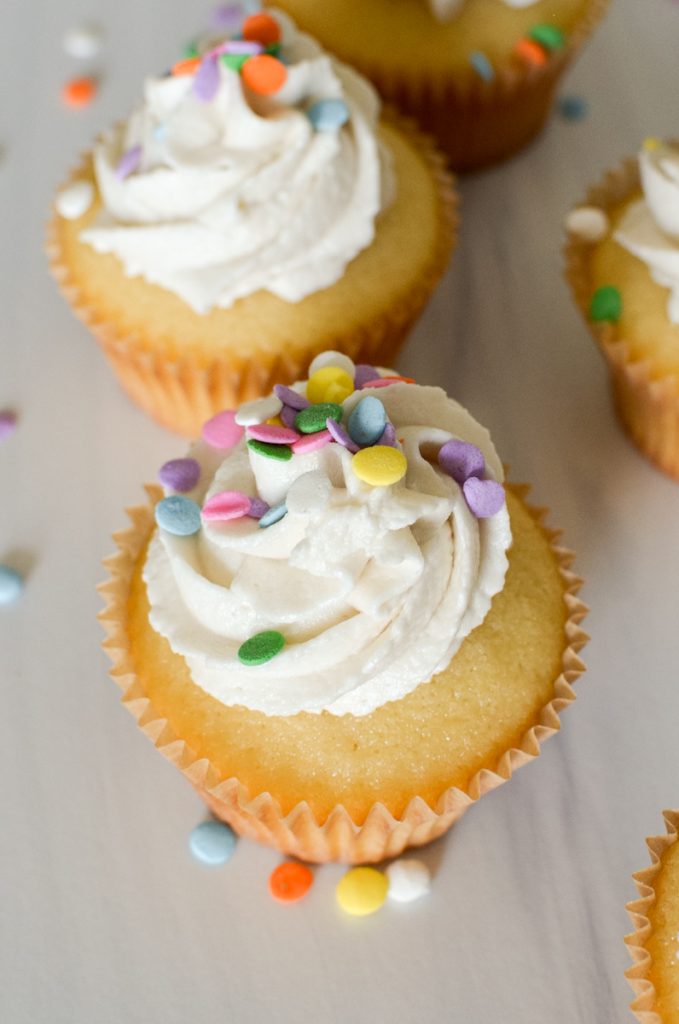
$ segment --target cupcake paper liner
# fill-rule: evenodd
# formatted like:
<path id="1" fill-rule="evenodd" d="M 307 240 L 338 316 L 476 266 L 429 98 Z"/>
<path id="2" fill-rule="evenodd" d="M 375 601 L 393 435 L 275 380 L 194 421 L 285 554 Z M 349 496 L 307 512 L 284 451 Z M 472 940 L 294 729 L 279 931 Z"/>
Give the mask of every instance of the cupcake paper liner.
<path id="1" fill-rule="evenodd" d="M 238 833 L 308 861 L 374 862 L 396 856 L 407 847 L 425 844 L 444 833 L 479 798 L 510 779 L 516 770 L 539 755 L 542 743 L 560 729 L 559 714 L 576 698 L 572 685 L 585 669 L 578 653 L 588 638 L 580 624 L 588 610 L 577 595 L 583 581 L 569 570 L 574 554 L 557 544 L 559 533 L 542 525 L 546 510 L 527 507 L 549 540 L 560 569 L 568 615 L 565 627 L 565 643 L 560 674 L 554 683 L 554 697 L 542 707 L 533 725 L 524 734 L 519 745 L 504 752 L 492 767 L 480 769 L 471 779 L 465 791 L 451 786 L 441 794 L 434 809 L 421 797 L 412 798 L 401 817 L 395 818 L 382 803 L 375 803 L 362 824 L 357 824 L 342 805 L 337 805 L 323 823 L 319 823 L 307 803 L 301 802 L 285 816 L 269 793 L 253 795 L 235 777 L 222 779 L 207 759 L 200 759 L 151 704 L 134 672 L 127 634 L 127 598 L 136 563 L 155 525 L 153 509 L 163 492 L 155 484 L 146 487 L 150 504 L 127 510 L 132 526 L 114 536 L 118 551 L 105 562 L 110 578 L 98 587 L 107 604 L 99 616 L 107 635 L 103 645 L 113 663 L 111 674 L 123 691 L 123 702 L 156 747 L 182 771 L 215 815 L 230 824 Z M 513 485 L 512 489 L 523 501 L 530 487 Z"/>
<path id="2" fill-rule="evenodd" d="M 665 473 L 679 480 L 679 386 L 672 377 L 657 377 L 650 362 L 643 360 L 633 360 L 628 343 L 615 323 L 607 322 L 593 322 L 589 316 L 589 306 L 593 290 L 588 264 L 592 244 L 571 234 L 565 247 L 566 275 L 575 300 L 608 365 L 615 407 L 621 423 L 637 447 Z M 636 158 L 629 158 L 617 168 L 607 173 L 602 182 L 590 189 L 582 205 L 598 207 L 606 213 L 622 202 L 641 186 Z"/>
<path id="3" fill-rule="evenodd" d="M 46 246 L 51 271 L 73 311 L 95 336 L 122 386 L 131 399 L 163 427 L 191 438 L 197 436 L 203 423 L 218 412 L 269 393 L 276 383 L 290 383 L 303 378 L 310 361 L 318 352 L 330 349 L 344 352 L 357 363 L 391 365 L 445 270 L 456 241 L 458 221 L 458 203 L 453 180 L 433 142 L 406 119 L 389 112 L 385 118 L 387 124 L 396 128 L 424 158 L 436 183 L 439 196 L 440 216 L 438 237 L 422 276 L 393 304 L 354 329 L 343 329 L 338 322 L 336 334 L 321 336 L 315 348 L 296 353 L 283 351 L 275 356 L 259 350 L 250 355 L 217 359 L 205 364 L 192 357 L 173 359 L 144 347 L 136 336 L 119 334 L 114 326 L 102 319 L 96 309 L 87 305 L 62 258 L 59 243 L 58 216 L 55 211 L 48 224 Z M 92 160 L 87 152 L 61 189 L 82 177 Z"/>
<path id="4" fill-rule="evenodd" d="M 642 1024 L 662 1024 L 662 1018 L 656 1010 L 656 990 L 650 978 L 651 957 L 645 945 L 651 932 L 651 924 L 648 914 L 655 900 L 655 881 L 661 870 L 663 857 L 667 851 L 679 839 L 679 810 L 665 810 L 663 814 L 667 831 L 665 835 L 649 837 L 647 843 L 652 862 L 651 866 L 634 874 L 633 877 L 640 897 L 626 905 L 635 930 L 624 938 L 634 964 L 624 972 L 636 996 L 630 1008 Z"/>

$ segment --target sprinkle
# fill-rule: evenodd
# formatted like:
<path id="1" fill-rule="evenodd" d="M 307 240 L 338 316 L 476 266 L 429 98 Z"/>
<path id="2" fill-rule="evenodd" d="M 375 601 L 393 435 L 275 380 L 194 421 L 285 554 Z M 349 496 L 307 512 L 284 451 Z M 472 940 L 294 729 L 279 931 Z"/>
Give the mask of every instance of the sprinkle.
<path id="1" fill-rule="evenodd" d="M 94 198 L 94 188 L 91 182 L 82 180 L 73 183 L 59 193 L 55 202 L 56 210 L 61 217 L 68 220 L 75 220 L 81 217 L 90 207 Z"/>
<path id="2" fill-rule="evenodd" d="M 229 40 L 219 45 L 209 52 L 212 55 L 222 55 L 224 54 L 236 56 L 253 56 L 263 52 L 263 48 L 261 44 L 256 42 L 252 42 L 240 40 Z"/>
<path id="3" fill-rule="evenodd" d="M 565 220 L 565 227 L 569 232 L 585 241 L 592 242 L 600 241 L 608 234 L 610 227 L 608 216 L 603 210 L 592 206 L 584 206 L 570 211 Z"/>
<path id="4" fill-rule="evenodd" d="M 285 502 L 282 502 L 272 507 L 266 512 L 262 516 L 259 521 L 259 527 L 264 529 L 270 527 L 284 518 L 287 514 L 288 510 Z"/>
<path id="5" fill-rule="evenodd" d="M 124 152 L 117 164 L 115 170 L 115 176 L 120 180 L 124 180 L 132 174 L 137 171 L 141 164 L 142 156 L 142 148 L 140 144 L 132 147 Z"/>
<path id="6" fill-rule="evenodd" d="M 379 445 L 391 447 L 397 447 L 396 430 L 392 423 L 387 422 L 383 433 L 377 443 Z"/>
<path id="7" fill-rule="evenodd" d="M 265 96 L 273 95 L 280 90 L 287 80 L 287 70 L 284 64 L 277 58 L 266 54 L 262 54 L 248 59 L 242 67 L 242 79 L 245 85 L 255 94 Z"/>
<path id="8" fill-rule="evenodd" d="M 206 865 L 215 866 L 223 865 L 229 861 L 234 853 L 236 842 L 236 836 L 232 829 L 226 824 L 220 821 L 210 820 L 201 823 L 192 830 L 189 839 L 189 847 L 192 854 L 195 858 Z"/>
<path id="9" fill-rule="evenodd" d="M 586 100 L 581 97 L 572 95 L 561 97 L 558 102 L 559 110 L 563 118 L 569 121 L 579 121 L 586 117 L 588 110 L 588 105 Z"/>
<path id="10" fill-rule="evenodd" d="M 202 518 L 208 522 L 225 522 L 249 516 L 251 505 L 251 499 L 240 491 L 223 491 L 212 496 L 204 505 L 202 511 Z"/>
<path id="11" fill-rule="evenodd" d="M 183 57 L 186 59 L 191 59 L 199 56 L 199 51 L 197 43 L 195 41 L 191 41 L 184 47 L 183 52 Z"/>
<path id="12" fill-rule="evenodd" d="M 284 862 L 276 867 L 269 877 L 269 891 L 272 897 L 280 902 L 289 903 L 296 902 L 303 898 L 309 890 L 313 882 L 313 875 L 311 870 L 305 865 L 295 862 Z"/>
<path id="13" fill-rule="evenodd" d="M 269 510 L 270 506 L 262 499 L 258 497 L 254 497 L 250 499 L 250 507 L 247 515 L 252 518 L 260 520 Z"/>
<path id="14" fill-rule="evenodd" d="M 518 40 L 515 46 L 514 51 L 515 55 L 522 59 L 528 65 L 535 68 L 544 67 L 548 61 L 548 54 L 540 44 L 527 37 Z"/>
<path id="15" fill-rule="evenodd" d="M 386 875 L 375 868 L 363 866 L 350 869 L 339 882 L 336 889 L 336 896 L 338 904 L 346 913 L 356 916 L 363 916 L 371 914 L 381 908 L 385 901 L 388 889 L 388 881 Z"/>
<path id="16" fill-rule="evenodd" d="M 246 403 L 240 406 L 235 415 L 235 420 L 237 424 L 245 427 L 264 422 L 269 419 L 276 416 L 280 413 L 282 406 L 281 400 L 275 395 L 271 395 L 264 398 L 259 399 Z"/>
<path id="17" fill-rule="evenodd" d="M 281 42 L 281 29 L 279 24 L 274 17 L 265 13 L 258 13 L 250 16 L 245 19 L 242 28 L 242 35 L 245 40 L 258 42 L 265 46 Z"/>
<path id="18" fill-rule="evenodd" d="M 353 380 L 356 369 L 354 362 L 346 355 L 338 351 L 330 350 L 326 350 L 315 357 L 310 364 L 308 372 L 310 377 L 317 371 L 328 366 L 337 367 L 344 370 Z"/>
<path id="19" fill-rule="evenodd" d="M 160 468 L 158 476 L 161 483 L 166 487 L 180 493 L 186 493 L 192 490 L 197 484 L 200 477 L 201 469 L 200 464 L 194 458 L 179 458 L 164 463 Z"/>
<path id="20" fill-rule="evenodd" d="M 307 383 L 306 394 L 309 401 L 315 404 L 328 403 L 341 404 L 354 390 L 353 375 L 349 375 L 344 369 L 332 366 L 324 366 L 311 374 Z"/>
<path id="21" fill-rule="evenodd" d="M 326 507 L 331 500 L 333 489 L 333 485 L 325 472 L 317 470 L 302 474 L 293 481 L 287 494 L 286 501 L 289 512 L 299 515 L 308 515 Z"/>
<path id="22" fill-rule="evenodd" d="M 660 148 L 662 142 L 656 137 L 647 137 L 643 143 L 643 149 L 648 152 L 652 152 Z"/>
<path id="23" fill-rule="evenodd" d="M 324 447 L 333 440 L 330 431 L 326 429 L 312 434 L 308 434 L 300 438 L 292 447 L 294 455 L 302 455 L 311 453 Z"/>
<path id="24" fill-rule="evenodd" d="M 365 396 L 354 408 L 349 417 L 347 427 L 349 435 L 354 442 L 362 447 L 375 444 L 383 434 L 387 420 L 387 415 L 383 404 L 379 399 L 372 396 Z"/>
<path id="25" fill-rule="evenodd" d="M 171 74 L 174 76 L 186 76 L 194 74 L 200 66 L 202 59 L 198 56 L 194 57 L 188 58 L 179 61 L 174 64 L 171 69 Z"/>
<path id="26" fill-rule="evenodd" d="M 396 483 L 405 476 L 407 469 L 407 461 L 404 454 L 400 450 L 380 445 L 362 449 L 352 457 L 352 468 L 357 477 L 364 482 L 372 486 L 389 486 Z"/>
<path id="27" fill-rule="evenodd" d="M 230 3 L 221 5 L 215 8 L 210 16 L 209 23 L 212 28 L 218 30 L 234 31 L 239 31 L 243 18 L 243 9 L 240 3 Z"/>
<path id="28" fill-rule="evenodd" d="M 213 100 L 219 88 L 220 80 L 218 61 L 216 56 L 208 55 L 202 60 L 193 82 L 192 91 L 194 96 L 201 102 L 207 103 Z"/>
<path id="29" fill-rule="evenodd" d="M 295 425 L 295 420 L 298 410 L 288 405 L 284 405 L 281 411 L 280 416 L 281 421 L 284 426 L 290 429 L 294 429 Z"/>
<path id="30" fill-rule="evenodd" d="M 430 892 L 431 886 L 431 878 L 429 870 L 422 861 L 414 859 L 402 859 L 392 863 L 387 867 L 386 872 L 389 885 L 388 894 L 390 900 L 401 903 L 408 903 L 418 899 Z"/>
<path id="31" fill-rule="evenodd" d="M 253 452 L 276 461 L 289 461 L 292 457 L 292 449 L 286 445 L 278 444 L 274 444 L 253 439 L 247 441 L 247 445 Z"/>
<path id="32" fill-rule="evenodd" d="M 495 76 L 495 71 L 491 62 L 485 53 L 481 51 L 473 51 L 469 56 L 470 64 L 482 80 L 489 82 L 493 80 Z"/>
<path id="33" fill-rule="evenodd" d="M 275 426 L 267 424 L 256 424 L 247 428 L 250 435 L 253 439 L 273 444 L 292 444 L 300 438 L 300 434 L 295 430 L 282 426 Z"/>
<path id="34" fill-rule="evenodd" d="M 297 414 L 295 418 L 295 426 L 300 433 L 310 434 L 326 430 L 326 423 L 328 418 L 341 422 L 343 413 L 341 406 L 334 403 L 320 403 L 308 407 Z"/>
<path id="35" fill-rule="evenodd" d="M 338 130 L 347 123 L 350 117 L 350 112 L 346 103 L 340 98 L 319 99 L 307 109 L 306 114 L 314 130 L 318 132 L 329 132 Z"/>
<path id="36" fill-rule="evenodd" d="M 471 512 L 478 518 L 488 518 L 500 511 L 505 502 L 505 494 L 502 485 L 493 480 L 487 479 L 483 480 L 471 475 L 463 484 L 463 493 Z"/>
<path id="37" fill-rule="evenodd" d="M 66 82 L 62 88 L 61 93 L 61 97 L 64 104 L 73 108 L 83 108 L 90 105 L 96 95 L 97 89 L 97 84 L 95 79 L 90 76 L 84 76 L 71 79 Z"/>
<path id="38" fill-rule="evenodd" d="M 244 65 L 250 58 L 248 54 L 222 53 L 219 58 L 224 66 L 237 73 L 241 72 Z"/>
<path id="39" fill-rule="evenodd" d="M 236 422 L 235 412 L 228 410 L 217 414 L 204 424 L 202 430 L 202 437 L 205 442 L 212 447 L 220 449 L 232 448 L 240 441 L 244 434 L 243 427 Z"/>
<path id="40" fill-rule="evenodd" d="M 169 533 L 176 536 L 189 536 L 198 532 L 201 528 L 201 511 L 196 502 L 183 496 L 173 495 L 160 500 L 155 508 L 155 518 L 159 527 Z"/>
<path id="41" fill-rule="evenodd" d="M 82 24 L 67 31 L 63 38 L 63 47 L 67 54 L 75 59 L 88 60 L 96 56 L 100 52 L 103 38 L 103 32 L 99 25 L 92 24 Z"/>
<path id="42" fill-rule="evenodd" d="M 15 570 L 4 564 L 0 564 L 0 605 L 8 605 L 16 601 L 19 597 L 23 589 L 24 584 L 23 577 Z"/>
<path id="43" fill-rule="evenodd" d="M 17 417 L 15 413 L 9 410 L 0 411 L 0 442 L 5 440 L 8 438 L 15 432 L 17 424 Z"/>
<path id="44" fill-rule="evenodd" d="M 285 639 L 280 632 L 273 630 L 267 630 L 254 635 L 242 644 L 238 651 L 238 658 L 245 666 L 256 666 L 264 664 L 271 660 L 282 651 L 285 645 Z"/>
<path id="45" fill-rule="evenodd" d="M 442 445 L 438 453 L 438 463 L 443 471 L 461 485 L 470 477 L 482 477 L 485 471 L 485 460 L 483 454 L 479 448 L 471 443 L 456 439 L 451 439 Z"/>
<path id="46" fill-rule="evenodd" d="M 359 446 L 352 441 L 348 434 L 344 429 L 341 424 L 332 419 L 328 418 L 326 421 L 326 427 L 334 441 L 346 448 L 350 452 L 355 453 L 360 450 Z"/>
<path id="47" fill-rule="evenodd" d="M 592 321 L 597 322 L 608 321 L 616 324 L 622 314 L 622 298 L 618 287 L 606 285 L 595 290 L 590 303 L 589 314 Z"/>
<path id="48" fill-rule="evenodd" d="M 274 385 L 274 394 L 279 398 L 282 403 L 298 411 L 307 407 L 310 403 L 308 399 L 303 395 L 290 388 L 280 385 Z"/>
<path id="49" fill-rule="evenodd" d="M 397 375 L 392 375 L 373 380 L 369 380 L 362 385 L 362 389 L 379 388 L 389 386 L 396 383 L 402 383 L 413 384 L 415 379 Z"/>
<path id="50" fill-rule="evenodd" d="M 563 48 L 566 41 L 566 37 L 563 31 L 556 26 L 549 24 L 538 24 L 529 29 L 529 37 L 545 49 L 549 51 L 555 51 Z"/>

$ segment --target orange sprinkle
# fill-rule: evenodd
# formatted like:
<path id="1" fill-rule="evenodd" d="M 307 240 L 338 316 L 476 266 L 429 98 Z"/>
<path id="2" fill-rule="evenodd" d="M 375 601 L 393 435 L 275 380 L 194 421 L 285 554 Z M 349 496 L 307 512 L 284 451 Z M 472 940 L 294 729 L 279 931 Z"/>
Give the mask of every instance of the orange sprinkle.
<path id="1" fill-rule="evenodd" d="M 201 57 L 193 57 L 191 58 L 183 59 L 174 64 L 172 68 L 172 75 L 177 76 L 185 76 L 193 74 L 198 68 L 201 62 Z"/>
<path id="2" fill-rule="evenodd" d="M 245 21 L 242 28 L 243 38 L 248 41 L 261 43 L 264 47 L 280 42 L 281 38 L 281 32 L 279 24 L 271 15 L 264 13 L 250 15 Z"/>
<path id="3" fill-rule="evenodd" d="M 61 92 L 62 101 L 68 106 L 76 108 L 80 108 L 88 106 L 93 100 L 97 91 L 97 84 L 95 79 L 91 77 L 79 77 L 67 81 L 63 86 Z"/>
<path id="4" fill-rule="evenodd" d="M 548 61 L 548 55 L 544 48 L 532 39 L 526 37 L 519 40 L 515 47 L 515 53 L 528 64 L 535 67 L 541 67 L 546 65 Z"/>
<path id="5" fill-rule="evenodd" d="M 287 78 L 287 69 L 281 62 L 271 55 L 261 54 L 250 58 L 243 65 L 241 75 L 246 86 L 254 93 L 265 96 L 276 93 L 284 84 Z"/>
<path id="6" fill-rule="evenodd" d="M 269 890 L 272 897 L 281 902 L 295 902 L 301 899 L 307 893 L 313 882 L 313 873 L 306 865 L 290 861 L 278 865 L 271 874 L 269 880 Z"/>

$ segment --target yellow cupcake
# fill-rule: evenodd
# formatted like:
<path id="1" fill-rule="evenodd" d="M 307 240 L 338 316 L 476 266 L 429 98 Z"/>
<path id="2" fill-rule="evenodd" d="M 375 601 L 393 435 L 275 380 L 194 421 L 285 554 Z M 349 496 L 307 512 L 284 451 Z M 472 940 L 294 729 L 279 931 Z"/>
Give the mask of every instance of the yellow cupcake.
<path id="1" fill-rule="evenodd" d="M 455 170 L 470 171 L 502 160 L 529 142 L 540 130 L 548 116 L 557 82 L 606 8 L 608 0 L 540 0 L 519 6 L 508 0 L 323 0 L 273 0 L 271 6 L 282 8 L 330 50 L 357 67 L 375 83 L 383 97 L 397 104 L 436 136 Z"/>

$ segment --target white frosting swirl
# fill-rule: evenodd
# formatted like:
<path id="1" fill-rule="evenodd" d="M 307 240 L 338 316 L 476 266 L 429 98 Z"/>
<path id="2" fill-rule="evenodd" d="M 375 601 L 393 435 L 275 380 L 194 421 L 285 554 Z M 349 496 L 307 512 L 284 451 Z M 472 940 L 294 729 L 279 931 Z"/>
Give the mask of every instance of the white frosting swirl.
<path id="1" fill-rule="evenodd" d="M 223 491 L 239 491 L 274 504 L 285 498 L 289 513 L 274 525 L 263 529 L 252 519 L 206 524 L 192 537 L 175 537 L 159 529 L 151 542 L 144 571 L 153 626 L 187 662 L 195 682 L 225 705 L 242 705 L 273 715 L 291 715 L 303 711 L 361 715 L 404 696 L 446 666 L 466 636 L 485 619 L 493 596 L 503 585 L 511 536 L 507 506 L 489 518 L 477 519 L 469 509 L 459 485 L 439 468 L 435 454 L 451 437 L 469 441 L 484 452 L 487 477 L 502 480 L 502 467 L 487 431 L 440 389 L 397 383 L 376 391 L 394 425 L 408 465 L 405 479 L 388 487 L 369 487 L 354 474 L 350 451 L 336 443 L 282 463 L 253 452 L 243 440 L 225 455 L 201 442 L 190 452 L 202 465 L 201 481 L 191 496 L 200 503 Z M 255 668 L 242 665 L 238 658 L 239 645 L 258 632 L 272 629 L 283 633 L 287 646 L 271 661 Z M 344 421 L 366 392 L 357 391 L 343 402 Z"/>
<path id="2" fill-rule="evenodd" d="M 376 94 L 367 81 L 328 56 L 312 38 L 297 31 L 285 14 L 274 12 L 282 30 L 282 54 L 287 64 L 287 81 L 275 95 L 266 98 L 247 94 L 240 75 L 217 60 L 219 83 L 214 97 L 208 103 L 195 96 L 193 74 L 146 79 L 143 104 L 124 125 L 109 132 L 95 147 L 95 171 L 103 203 L 102 213 L 81 237 L 99 252 L 116 254 L 129 276 L 138 275 L 179 295 L 199 314 L 216 307 L 228 308 L 238 299 L 263 288 L 292 303 L 339 280 L 349 262 L 374 240 L 375 218 L 388 200 L 389 167 L 374 135 L 380 108 Z M 344 99 L 351 117 L 341 130 L 315 131 L 304 109 L 320 99 Z M 121 155 L 141 146 L 141 165 L 123 180 L 115 174 Z"/>
<path id="3" fill-rule="evenodd" d="M 630 205 L 620 220 L 614 237 L 621 245 L 647 265 L 653 279 L 662 286 L 670 289 L 667 311 L 671 322 L 679 325 L 679 150 L 668 145 L 656 142 L 643 148 L 639 156 L 641 181 L 644 194 L 643 198 Z"/>
<path id="4" fill-rule="evenodd" d="M 443 21 L 450 20 L 458 13 L 466 0 L 427 0 L 433 14 L 438 20 Z M 522 9 L 534 5 L 539 0 L 503 0 L 505 5 L 516 9 Z"/>

